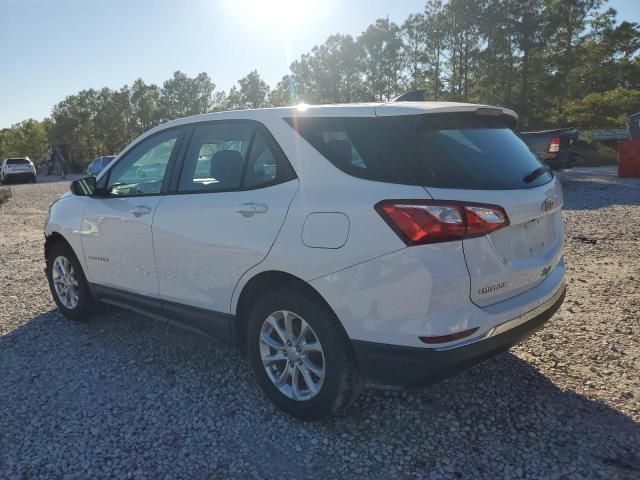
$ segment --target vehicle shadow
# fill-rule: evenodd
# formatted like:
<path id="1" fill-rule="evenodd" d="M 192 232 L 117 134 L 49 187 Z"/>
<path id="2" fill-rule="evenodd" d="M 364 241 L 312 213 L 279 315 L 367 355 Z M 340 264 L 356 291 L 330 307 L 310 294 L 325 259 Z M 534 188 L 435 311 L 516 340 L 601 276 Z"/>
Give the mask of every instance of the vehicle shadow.
<path id="1" fill-rule="evenodd" d="M 128 478 L 253 478 L 485 478 L 574 478 L 639 478 L 640 425 L 611 407 L 570 391 L 562 391 L 540 372 L 511 353 L 502 354 L 452 378 L 420 390 L 405 391 L 367 388 L 357 402 L 340 415 L 314 424 L 296 420 L 275 409 L 261 393 L 243 357 L 236 350 L 181 330 L 114 308 L 89 322 L 70 322 L 53 310 L 34 317 L 21 327 L 0 338 L 0 478 L 60 477 L 68 473 L 81 477 L 117 476 L 116 470 Z"/>
<path id="2" fill-rule="evenodd" d="M 640 178 L 621 178 L 617 176 L 617 166 L 610 166 L 606 167 L 579 167 L 555 173 L 563 185 L 564 193 L 564 209 L 569 210 L 591 210 L 603 208 L 615 205 L 640 205 Z"/>

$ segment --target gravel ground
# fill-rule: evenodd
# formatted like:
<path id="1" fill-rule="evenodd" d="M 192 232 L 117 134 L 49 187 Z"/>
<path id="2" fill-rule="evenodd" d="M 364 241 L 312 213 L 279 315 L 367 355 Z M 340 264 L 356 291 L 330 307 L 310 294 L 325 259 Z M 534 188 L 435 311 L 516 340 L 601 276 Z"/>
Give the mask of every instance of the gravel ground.
<path id="1" fill-rule="evenodd" d="M 417 392 L 368 388 L 356 404 L 342 415 L 320 423 L 302 423 L 279 412 L 265 399 L 249 371 L 245 359 L 231 349 L 178 329 L 116 309 L 107 310 L 90 323 L 73 323 L 56 313 L 43 273 L 42 225 L 49 202 L 68 188 L 67 182 L 12 186 L 14 197 L 0 208 L 0 477 L 5 478 L 313 478 L 619 478 L 640 479 L 640 179 L 617 179 L 612 168 L 577 169 L 561 174 L 565 186 L 566 252 L 569 288 L 566 303 L 543 330 L 521 345 L 455 377 Z"/>

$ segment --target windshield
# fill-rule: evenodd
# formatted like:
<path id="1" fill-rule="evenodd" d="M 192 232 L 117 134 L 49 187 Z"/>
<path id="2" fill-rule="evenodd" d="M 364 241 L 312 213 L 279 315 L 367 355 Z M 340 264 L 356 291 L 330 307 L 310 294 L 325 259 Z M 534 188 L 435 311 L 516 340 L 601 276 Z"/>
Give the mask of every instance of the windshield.
<path id="1" fill-rule="evenodd" d="M 542 165 L 528 147 L 509 126 L 506 120 L 499 117 L 483 117 L 472 113 L 435 114 L 381 117 L 321 118 L 292 118 L 287 120 L 307 141 L 337 167 L 351 175 L 372 180 L 440 188 L 475 189 L 515 189 L 536 187 L 549 182 L 552 177 L 550 173 L 546 173 L 526 183 L 524 178 Z"/>
<path id="2" fill-rule="evenodd" d="M 24 159 L 8 159 L 7 161 L 7 165 L 30 165 L 30 163 L 28 160 Z"/>

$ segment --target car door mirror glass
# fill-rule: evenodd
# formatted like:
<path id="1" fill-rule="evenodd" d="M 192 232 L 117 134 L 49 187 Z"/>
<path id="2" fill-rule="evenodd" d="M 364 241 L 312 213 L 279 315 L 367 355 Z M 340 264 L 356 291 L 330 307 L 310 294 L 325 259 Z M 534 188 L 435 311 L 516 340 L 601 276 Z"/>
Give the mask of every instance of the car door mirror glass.
<path id="1" fill-rule="evenodd" d="M 93 196 L 96 192 L 96 178 L 93 176 L 88 176 L 73 181 L 71 182 L 70 189 L 73 194 L 79 196 Z"/>

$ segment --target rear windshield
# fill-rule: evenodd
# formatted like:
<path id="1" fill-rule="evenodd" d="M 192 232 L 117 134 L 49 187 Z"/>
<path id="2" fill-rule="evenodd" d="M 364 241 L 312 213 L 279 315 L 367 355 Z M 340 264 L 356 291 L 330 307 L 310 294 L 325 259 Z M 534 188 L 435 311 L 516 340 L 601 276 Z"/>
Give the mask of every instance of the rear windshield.
<path id="1" fill-rule="evenodd" d="M 291 118 L 287 120 L 309 143 L 338 168 L 356 177 L 385 182 L 427 186 L 438 188 L 481 189 L 515 189 L 536 187 L 549 182 L 552 177 L 550 173 L 545 173 L 526 183 L 524 178 L 542 165 L 528 147 L 510 127 L 508 118 L 479 116 L 473 113 L 415 115 L 382 117 L 314 118 L 307 117 Z"/>
<path id="2" fill-rule="evenodd" d="M 27 160 L 23 159 L 8 159 L 7 161 L 7 165 L 28 165 L 31 163 Z"/>

